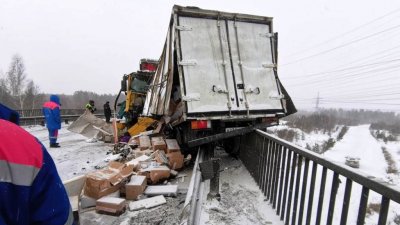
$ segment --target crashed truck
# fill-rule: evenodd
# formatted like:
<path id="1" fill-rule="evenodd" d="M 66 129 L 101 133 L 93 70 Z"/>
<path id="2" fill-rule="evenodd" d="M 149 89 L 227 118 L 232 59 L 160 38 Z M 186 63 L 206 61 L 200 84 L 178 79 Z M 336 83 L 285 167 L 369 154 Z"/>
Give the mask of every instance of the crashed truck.
<path id="1" fill-rule="evenodd" d="M 143 110 L 143 115 L 154 118 L 165 123 L 165 127 L 170 129 L 184 150 L 189 150 L 196 146 L 211 143 L 222 143 L 227 151 L 235 151 L 239 149 L 240 135 L 251 131 L 255 128 L 263 128 L 277 124 L 280 118 L 295 113 L 296 109 L 290 97 L 280 81 L 277 74 L 278 36 L 273 30 L 272 18 L 252 15 L 205 10 L 194 7 L 185 7 L 174 5 L 165 44 L 159 63 L 148 90 Z"/>

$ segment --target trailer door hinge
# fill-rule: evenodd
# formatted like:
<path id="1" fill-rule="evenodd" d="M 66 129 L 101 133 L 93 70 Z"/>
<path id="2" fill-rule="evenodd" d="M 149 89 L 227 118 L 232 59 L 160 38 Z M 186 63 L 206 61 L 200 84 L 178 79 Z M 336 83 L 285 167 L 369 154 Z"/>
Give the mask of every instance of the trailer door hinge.
<path id="1" fill-rule="evenodd" d="M 269 99 L 276 100 L 280 100 L 285 98 L 286 97 L 282 94 L 279 94 L 279 93 L 275 91 L 271 91 L 269 94 Z"/>
<path id="2" fill-rule="evenodd" d="M 187 102 L 196 101 L 200 101 L 200 93 L 188 93 L 187 95 L 182 97 L 182 100 Z"/>
<path id="3" fill-rule="evenodd" d="M 180 31 L 192 31 L 193 29 L 191 27 L 185 26 L 176 26 L 176 29 Z"/>
<path id="4" fill-rule="evenodd" d="M 259 35 L 262 37 L 270 38 L 274 36 L 272 33 L 260 33 Z"/>
<path id="5" fill-rule="evenodd" d="M 186 66 L 195 66 L 197 65 L 197 61 L 195 60 L 183 60 L 179 62 L 179 65 Z"/>
<path id="6" fill-rule="evenodd" d="M 266 68 L 270 68 L 271 69 L 276 68 L 276 64 L 272 64 L 274 63 L 270 64 L 264 63 L 263 62 L 262 67 Z"/>

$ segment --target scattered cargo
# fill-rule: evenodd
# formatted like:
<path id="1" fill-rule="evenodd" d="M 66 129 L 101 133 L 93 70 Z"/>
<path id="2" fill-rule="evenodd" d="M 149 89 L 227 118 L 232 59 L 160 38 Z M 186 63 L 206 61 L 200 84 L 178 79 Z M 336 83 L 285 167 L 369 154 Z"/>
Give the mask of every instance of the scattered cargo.
<path id="1" fill-rule="evenodd" d="M 296 107 L 277 76 L 277 35 L 272 28 L 272 18 L 242 14 L 221 12 L 190 7 L 174 6 L 166 41 L 161 55 L 160 60 L 141 59 L 139 71 L 123 76 L 120 91 L 114 105 L 114 110 L 120 109 L 114 118 L 112 127 L 85 113 L 78 121 L 71 125 L 70 130 L 91 137 L 103 136 L 101 140 L 108 142 L 114 135 L 114 149 L 112 153 L 121 155 L 120 162 L 113 161 L 105 168 L 87 174 L 82 193 L 70 199 L 74 202 L 81 201 L 81 206 L 90 207 L 95 203 L 96 212 L 114 215 L 119 215 L 124 212 L 128 201 L 130 210 L 138 210 L 166 203 L 164 196 L 175 196 L 178 192 L 178 185 L 167 184 L 170 178 L 184 182 L 186 174 L 179 174 L 194 153 L 194 147 L 206 144 L 210 147 L 220 143 L 227 151 L 237 150 L 240 145 L 240 135 L 250 132 L 256 128 L 263 128 L 278 124 L 280 118 L 296 112 Z M 125 99 L 118 103 L 121 93 L 125 93 Z"/>

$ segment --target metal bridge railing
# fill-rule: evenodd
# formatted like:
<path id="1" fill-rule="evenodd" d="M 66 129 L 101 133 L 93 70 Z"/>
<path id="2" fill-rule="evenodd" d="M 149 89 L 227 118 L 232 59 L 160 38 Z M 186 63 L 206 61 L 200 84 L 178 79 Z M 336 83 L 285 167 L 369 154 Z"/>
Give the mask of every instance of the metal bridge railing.
<path id="1" fill-rule="evenodd" d="M 285 225 L 304 224 L 330 224 L 351 224 L 364 225 L 367 218 L 368 198 L 374 196 L 380 198 L 379 218 L 371 224 L 386 225 L 387 223 L 390 202 L 400 203 L 400 188 L 372 177 L 368 177 L 354 169 L 328 161 L 320 156 L 260 130 L 257 130 L 242 137 L 240 156 L 243 162 L 278 215 Z M 343 199 L 337 199 L 338 190 L 343 195 Z M 346 180 L 345 186 L 341 185 L 342 180 Z M 348 220 L 350 214 L 353 221 Z"/>
<path id="2" fill-rule="evenodd" d="M 24 126 L 25 125 L 33 125 L 44 124 L 44 117 L 42 111 L 42 109 L 31 109 L 27 110 L 15 110 L 19 113 L 20 117 L 20 125 Z M 61 109 L 60 111 L 62 121 L 63 120 L 74 120 L 84 113 L 86 109 Z M 104 110 L 96 110 L 95 115 L 99 117 L 104 117 Z"/>

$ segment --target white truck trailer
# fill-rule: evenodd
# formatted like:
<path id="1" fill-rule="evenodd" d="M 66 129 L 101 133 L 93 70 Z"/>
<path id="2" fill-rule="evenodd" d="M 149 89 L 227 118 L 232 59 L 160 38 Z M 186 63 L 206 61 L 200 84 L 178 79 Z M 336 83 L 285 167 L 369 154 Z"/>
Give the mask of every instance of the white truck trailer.
<path id="1" fill-rule="evenodd" d="M 143 115 L 163 118 L 173 129 L 180 144 L 189 147 L 222 140 L 227 148 L 234 146 L 238 139 L 233 137 L 250 131 L 255 128 L 263 128 L 277 123 L 280 118 L 297 111 L 290 97 L 282 85 L 277 74 L 277 33 L 273 32 L 272 18 L 252 15 L 205 10 L 194 7 L 184 7 L 175 5 L 173 9 L 164 48 L 155 74 L 148 92 L 144 108 Z"/>

